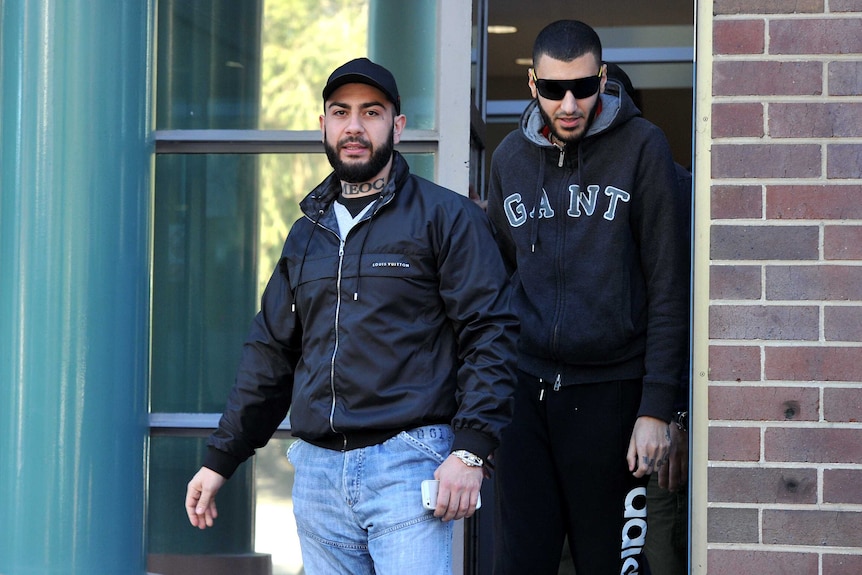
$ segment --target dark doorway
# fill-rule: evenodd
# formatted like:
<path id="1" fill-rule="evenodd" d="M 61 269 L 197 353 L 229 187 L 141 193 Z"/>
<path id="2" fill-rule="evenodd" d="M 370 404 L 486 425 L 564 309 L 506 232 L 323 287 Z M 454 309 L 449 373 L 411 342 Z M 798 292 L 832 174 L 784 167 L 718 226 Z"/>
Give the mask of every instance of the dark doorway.
<path id="1" fill-rule="evenodd" d="M 479 198 L 485 198 L 491 155 L 501 140 L 516 127 L 521 113 L 529 102 L 530 95 L 527 80 L 533 41 L 540 30 L 550 22 L 560 19 L 579 19 L 594 27 L 602 40 L 605 60 L 619 65 L 631 78 L 638 104 L 644 116 L 662 129 L 668 138 L 675 161 L 692 170 L 694 58 L 694 29 L 695 9 L 693 0 L 658 0 L 654 2 L 631 0 L 605 0 L 601 2 L 576 2 L 569 0 L 473 0 L 474 48 L 472 139 L 472 185 Z M 487 505 L 467 527 L 467 549 L 464 574 L 491 574 L 492 556 L 493 505 Z M 484 499 L 492 502 L 493 492 L 491 482 L 486 481 Z"/>

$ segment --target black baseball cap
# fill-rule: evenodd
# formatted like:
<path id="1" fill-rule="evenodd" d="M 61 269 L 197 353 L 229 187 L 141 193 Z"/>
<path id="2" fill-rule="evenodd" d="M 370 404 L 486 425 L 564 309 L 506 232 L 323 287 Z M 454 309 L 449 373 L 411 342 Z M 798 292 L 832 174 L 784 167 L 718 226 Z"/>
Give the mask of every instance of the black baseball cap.
<path id="1" fill-rule="evenodd" d="M 334 91 L 343 85 L 350 83 L 363 83 L 374 87 L 382 91 L 395 106 L 396 114 L 400 114 L 400 97 L 394 76 L 385 68 L 371 61 L 367 58 L 357 58 L 344 64 L 331 73 L 322 92 L 324 102 L 328 100 Z"/>

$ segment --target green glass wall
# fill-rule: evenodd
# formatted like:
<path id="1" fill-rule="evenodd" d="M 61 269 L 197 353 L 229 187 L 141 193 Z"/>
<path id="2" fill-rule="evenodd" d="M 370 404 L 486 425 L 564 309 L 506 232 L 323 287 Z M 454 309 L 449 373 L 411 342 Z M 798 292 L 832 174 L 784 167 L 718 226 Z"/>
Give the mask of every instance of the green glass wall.
<path id="1" fill-rule="evenodd" d="M 258 161 L 256 156 L 159 155 L 156 166 L 153 314 L 152 411 L 157 412 L 203 413 L 221 411 L 232 383 L 240 348 L 255 308 L 256 290 L 255 267 L 258 189 Z M 157 125 L 162 129 L 241 129 L 257 127 L 260 107 L 261 32 L 262 2 L 256 0 L 200 2 L 161 0 L 158 7 Z M 150 554 L 247 553 L 253 552 L 253 517 L 252 466 L 243 466 L 218 498 L 219 507 L 231 512 L 208 533 L 192 529 L 176 502 L 202 459 L 205 447 L 202 439 L 157 438 L 151 449 L 149 549 Z"/>
<path id="2" fill-rule="evenodd" d="M 407 9 L 404 0 L 369 0 L 369 40 L 368 57 L 391 70 L 396 79 L 403 104 L 402 111 L 408 118 L 407 129 L 433 130 L 437 128 L 436 106 L 437 78 L 438 73 L 436 44 L 437 32 L 437 0 L 411 0 Z"/>
<path id="3" fill-rule="evenodd" d="M 225 0 L 192 1 L 186 0 L 158 0 L 158 41 L 157 114 L 157 129 L 254 129 L 258 127 L 261 81 L 261 27 L 263 0 L 244 0 L 240 2 Z"/>

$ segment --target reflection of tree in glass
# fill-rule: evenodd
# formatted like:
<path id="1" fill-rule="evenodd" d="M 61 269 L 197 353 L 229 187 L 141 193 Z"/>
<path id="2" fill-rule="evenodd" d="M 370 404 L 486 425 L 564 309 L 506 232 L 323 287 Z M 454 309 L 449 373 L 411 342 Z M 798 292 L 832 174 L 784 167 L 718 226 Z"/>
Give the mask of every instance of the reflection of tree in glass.
<path id="1" fill-rule="evenodd" d="M 260 130 L 319 130 L 318 118 L 322 111 L 321 91 L 330 72 L 346 60 L 367 55 L 368 0 L 266 0 L 264 9 L 262 43 L 262 74 Z M 289 228 L 300 215 L 297 202 L 329 173 L 330 167 L 322 153 L 311 161 L 307 155 L 261 155 L 260 225 L 258 276 L 261 291 L 274 268 Z"/>
<path id="2" fill-rule="evenodd" d="M 318 130 L 318 117 L 322 110 L 321 91 L 330 72 L 346 60 L 367 55 L 368 0 L 267 0 L 265 6 L 262 45 L 261 129 Z"/>
<path id="3" fill-rule="evenodd" d="M 260 192 L 258 276 L 259 293 L 261 293 L 274 269 L 290 226 L 300 217 L 298 202 L 318 183 L 330 172 L 331 168 L 324 153 L 311 155 L 305 154 L 277 155 L 268 154 L 260 156 Z"/>

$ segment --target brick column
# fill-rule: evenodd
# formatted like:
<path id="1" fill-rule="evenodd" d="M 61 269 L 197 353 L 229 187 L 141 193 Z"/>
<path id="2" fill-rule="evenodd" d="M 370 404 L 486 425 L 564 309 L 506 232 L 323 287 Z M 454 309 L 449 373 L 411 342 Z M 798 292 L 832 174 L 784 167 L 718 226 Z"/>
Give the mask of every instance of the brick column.
<path id="1" fill-rule="evenodd" d="M 709 340 L 708 555 L 707 568 L 710 575 L 809 573 L 825 575 L 862 574 L 862 408 L 862 62 L 862 0 L 714 0 L 712 73 L 708 336 Z"/>

